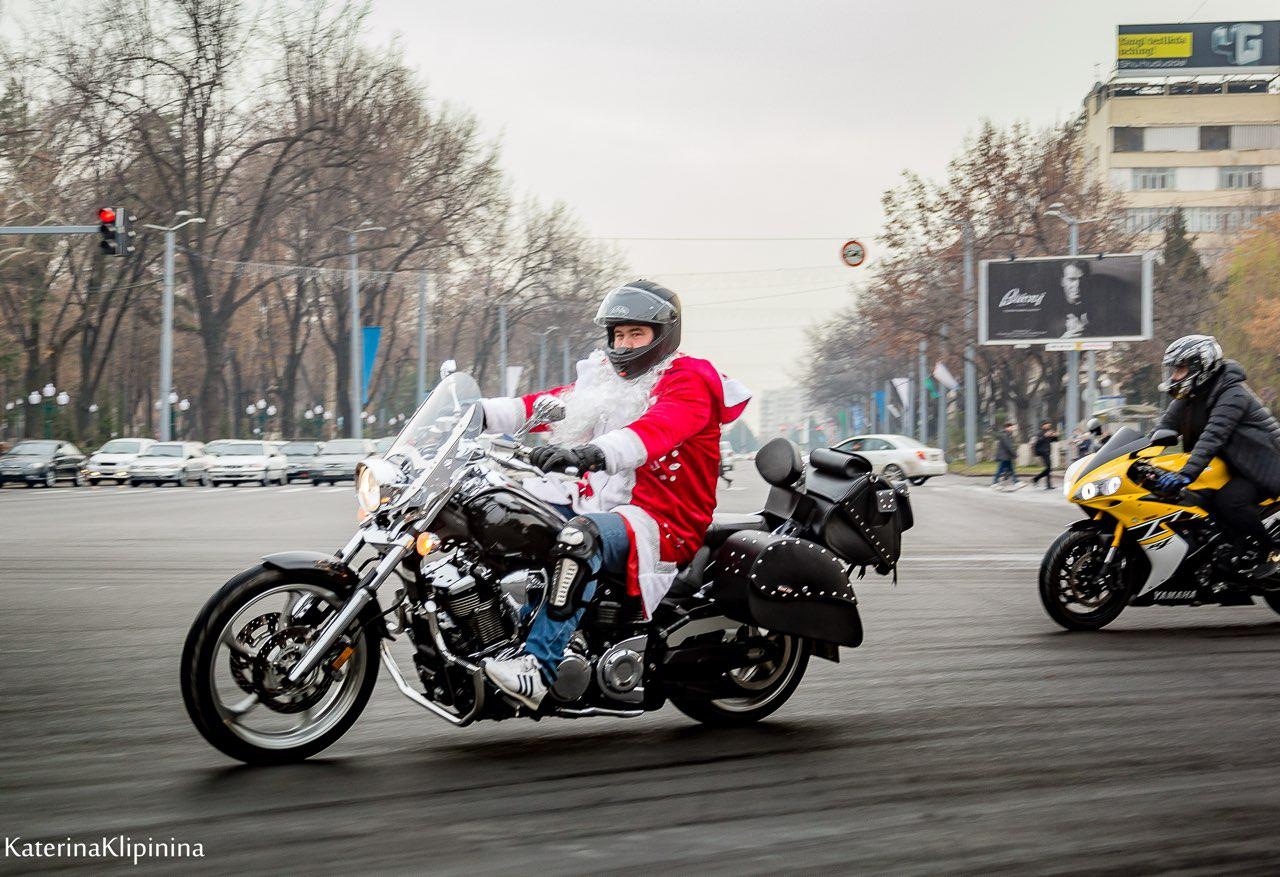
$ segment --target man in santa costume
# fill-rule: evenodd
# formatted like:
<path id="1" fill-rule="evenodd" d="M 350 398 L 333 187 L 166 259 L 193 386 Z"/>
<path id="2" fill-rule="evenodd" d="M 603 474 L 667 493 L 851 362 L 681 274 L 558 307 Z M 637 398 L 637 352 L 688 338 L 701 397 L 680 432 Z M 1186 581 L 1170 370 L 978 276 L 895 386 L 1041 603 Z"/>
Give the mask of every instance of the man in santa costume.
<path id="1" fill-rule="evenodd" d="M 575 383 L 547 391 L 564 399 L 567 416 L 551 429 L 551 444 L 533 449 L 532 460 L 541 470 L 583 476 L 576 484 L 550 480 L 525 482 L 526 488 L 574 515 L 562 529 L 554 550 L 555 573 L 521 652 L 509 658 L 485 660 L 484 671 L 498 688 L 536 710 L 554 680 L 566 646 L 595 590 L 595 580 L 601 569 L 626 578 L 630 594 L 640 597 L 649 617 L 671 585 L 678 567 L 691 559 L 701 544 L 715 508 L 722 425 L 737 419 L 751 396 L 739 383 L 723 377 L 710 362 L 680 353 L 681 311 L 677 294 L 656 283 L 640 279 L 609 292 L 599 309 L 594 322 L 605 329 L 607 346 L 578 363 Z M 513 433 L 531 412 L 537 393 L 520 398 L 484 399 L 486 429 Z"/>

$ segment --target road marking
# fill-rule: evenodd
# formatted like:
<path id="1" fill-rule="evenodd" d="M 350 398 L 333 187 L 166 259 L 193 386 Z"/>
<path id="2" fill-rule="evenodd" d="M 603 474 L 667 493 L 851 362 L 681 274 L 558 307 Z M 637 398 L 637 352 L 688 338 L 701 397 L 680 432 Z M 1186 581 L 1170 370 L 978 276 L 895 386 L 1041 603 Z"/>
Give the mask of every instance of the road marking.
<path id="1" fill-rule="evenodd" d="M 281 491 L 283 493 L 291 493 L 308 491 L 314 488 L 303 485 L 302 487 L 292 487 L 286 488 Z"/>

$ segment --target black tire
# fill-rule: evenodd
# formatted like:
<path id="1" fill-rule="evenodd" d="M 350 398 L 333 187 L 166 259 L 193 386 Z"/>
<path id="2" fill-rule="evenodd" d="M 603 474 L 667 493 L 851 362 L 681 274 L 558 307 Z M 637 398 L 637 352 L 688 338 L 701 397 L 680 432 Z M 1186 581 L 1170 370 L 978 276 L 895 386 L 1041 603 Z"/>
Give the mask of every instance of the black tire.
<path id="1" fill-rule="evenodd" d="M 1275 612 L 1280 613 L 1280 591 L 1270 590 L 1262 594 L 1263 599 L 1268 606 Z"/>
<path id="2" fill-rule="evenodd" d="M 911 485 L 920 486 L 924 484 L 929 480 L 929 476 L 916 476 L 908 479 Z"/>
<path id="3" fill-rule="evenodd" d="M 100 483 L 102 479 L 94 479 L 89 479 L 89 485 L 97 487 Z"/>
<path id="4" fill-rule="evenodd" d="M 51 469 L 46 472 L 43 483 L 43 487 L 48 488 L 52 488 L 56 487 L 57 479 L 56 471 Z"/>
<path id="5" fill-rule="evenodd" d="M 185 471 L 180 475 L 178 479 L 175 480 L 175 486 L 180 487 L 187 487 L 189 484 L 189 480 L 187 475 Z"/>
<path id="6" fill-rule="evenodd" d="M 891 463 L 884 466 L 881 474 L 887 481 L 894 482 L 903 480 L 906 478 L 904 470 L 896 464 Z"/>
<path id="7" fill-rule="evenodd" d="M 130 480 L 128 483 L 131 488 L 136 488 L 140 486 L 140 482 Z"/>
<path id="8" fill-rule="evenodd" d="M 85 483 L 85 478 L 83 474 L 84 473 L 77 469 L 73 477 L 72 485 L 75 487 L 82 487 Z"/>
<path id="9" fill-rule="evenodd" d="M 1121 568 L 1116 586 L 1097 596 L 1087 595 L 1084 600 L 1076 600 L 1081 606 L 1090 607 L 1090 599 L 1095 601 L 1087 611 L 1076 611 L 1068 608 L 1069 597 L 1081 596 L 1072 577 L 1074 568 L 1081 563 L 1100 563 L 1107 549 L 1105 540 L 1098 531 L 1089 529 L 1067 530 L 1058 536 L 1047 551 L 1042 563 L 1039 576 L 1039 593 L 1042 604 L 1051 619 L 1068 631 L 1096 631 L 1110 624 L 1127 607 L 1131 590 L 1125 576 L 1125 569 Z"/>
<path id="10" fill-rule="evenodd" d="M 202 473 L 198 481 L 198 486 L 202 487 L 206 487 L 210 486 L 210 482 L 207 473 Z"/>
<path id="11" fill-rule="evenodd" d="M 195 619 L 184 644 L 181 660 L 181 690 L 186 711 L 199 733 L 213 746 L 230 757 L 252 765 L 268 765 L 298 762 L 317 754 L 336 742 L 355 722 L 367 704 L 376 683 L 379 665 L 377 638 L 372 632 L 377 616 L 367 609 L 351 640 L 356 651 L 363 650 L 363 667 L 354 679 L 354 695 L 334 724 L 321 734 L 296 746 L 274 748 L 258 745 L 240 736 L 218 710 L 210 683 L 213 661 L 220 654 L 219 639 L 225 627 L 236 619 L 237 613 L 256 598 L 281 585 L 300 584 L 322 588 L 340 599 L 339 591 L 327 577 L 306 573 L 286 572 L 259 565 L 249 569 L 229 581 L 210 598 Z"/>
<path id="12" fill-rule="evenodd" d="M 809 642 L 802 638 L 787 634 L 779 634 L 789 645 L 783 668 L 777 679 L 766 688 L 751 692 L 752 696 L 739 699 L 713 699 L 688 693 L 672 693 L 670 701 L 679 711 L 701 723 L 716 727 L 739 727 L 755 723 L 769 716 L 783 705 L 795 691 L 805 674 L 811 651 Z"/>

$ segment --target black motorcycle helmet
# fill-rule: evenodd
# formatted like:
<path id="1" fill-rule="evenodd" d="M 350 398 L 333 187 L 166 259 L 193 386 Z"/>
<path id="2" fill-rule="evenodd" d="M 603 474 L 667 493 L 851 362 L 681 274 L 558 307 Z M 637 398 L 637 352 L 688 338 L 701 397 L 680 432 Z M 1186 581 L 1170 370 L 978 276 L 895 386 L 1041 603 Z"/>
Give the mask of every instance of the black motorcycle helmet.
<path id="1" fill-rule="evenodd" d="M 677 351 L 681 338 L 681 312 L 679 298 L 674 292 L 654 282 L 641 279 L 626 284 L 608 293 L 601 304 L 594 321 L 597 325 L 606 328 L 607 357 L 619 375 L 629 380 L 642 376 Z M 619 325 L 646 325 L 654 330 L 654 339 L 650 344 L 634 349 L 613 349 L 613 328 Z"/>
<path id="2" fill-rule="evenodd" d="M 1185 399 L 1198 393 L 1216 376 L 1223 366 L 1223 351 L 1213 335 L 1186 335 L 1171 343 L 1167 348 L 1162 362 L 1164 379 L 1158 388 L 1176 399 Z M 1172 374 L 1181 366 L 1187 367 L 1187 375 L 1175 381 Z"/>

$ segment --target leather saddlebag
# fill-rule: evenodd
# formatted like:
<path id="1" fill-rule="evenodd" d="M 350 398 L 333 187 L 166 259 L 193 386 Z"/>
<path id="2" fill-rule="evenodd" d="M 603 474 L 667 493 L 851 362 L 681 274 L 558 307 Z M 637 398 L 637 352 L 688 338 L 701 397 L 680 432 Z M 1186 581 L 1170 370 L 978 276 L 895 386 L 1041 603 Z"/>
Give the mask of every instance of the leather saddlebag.
<path id="1" fill-rule="evenodd" d="M 747 531 L 733 534 L 717 552 L 707 570 L 706 577 L 712 582 L 711 594 L 727 617 L 771 630 L 850 647 L 861 644 L 863 633 L 856 599 L 844 565 L 836 555 L 821 546 L 806 540 L 769 533 Z"/>

